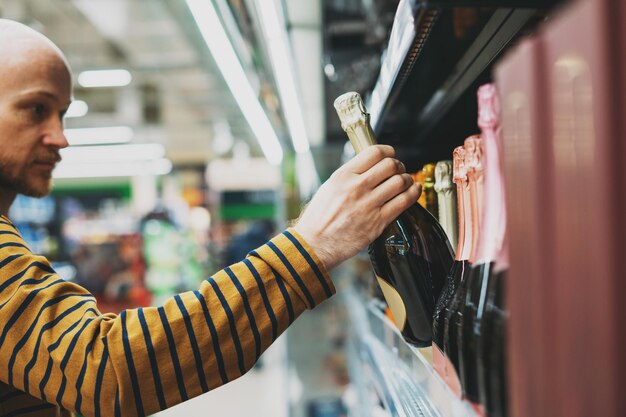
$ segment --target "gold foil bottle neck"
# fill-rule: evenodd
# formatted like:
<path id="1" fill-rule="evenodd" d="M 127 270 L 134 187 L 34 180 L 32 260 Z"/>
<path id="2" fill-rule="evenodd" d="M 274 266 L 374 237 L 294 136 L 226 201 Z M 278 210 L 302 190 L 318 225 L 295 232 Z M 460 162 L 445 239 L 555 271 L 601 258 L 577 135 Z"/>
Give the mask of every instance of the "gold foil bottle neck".
<path id="1" fill-rule="evenodd" d="M 360 94 L 356 92 L 350 92 L 340 95 L 334 102 L 334 106 L 339 117 L 343 129 L 347 134 L 354 148 L 357 153 L 369 146 L 376 144 L 376 139 L 369 123 L 370 117 L 367 112 Z"/>

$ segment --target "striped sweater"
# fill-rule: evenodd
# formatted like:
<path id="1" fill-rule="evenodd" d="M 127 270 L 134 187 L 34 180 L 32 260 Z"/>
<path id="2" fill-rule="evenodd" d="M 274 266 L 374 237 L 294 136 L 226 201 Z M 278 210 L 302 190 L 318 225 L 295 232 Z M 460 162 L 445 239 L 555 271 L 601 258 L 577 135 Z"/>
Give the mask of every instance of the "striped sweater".
<path id="1" fill-rule="evenodd" d="M 199 289 L 174 296 L 161 306 L 122 311 L 119 315 L 99 313 L 93 295 L 80 286 L 60 279 L 45 258 L 31 253 L 13 224 L 5 217 L 0 217 L 0 416 L 56 416 L 60 412 L 52 403 L 87 416 L 142 416 L 167 408 L 231 381 L 249 370 L 264 350 L 306 309 L 312 308 L 333 294 L 335 289 L 327 273 L 311 249 L 293 229 L 288 229 L 251 253 L 244 260 L 221 271 L 204 281 Z"/>

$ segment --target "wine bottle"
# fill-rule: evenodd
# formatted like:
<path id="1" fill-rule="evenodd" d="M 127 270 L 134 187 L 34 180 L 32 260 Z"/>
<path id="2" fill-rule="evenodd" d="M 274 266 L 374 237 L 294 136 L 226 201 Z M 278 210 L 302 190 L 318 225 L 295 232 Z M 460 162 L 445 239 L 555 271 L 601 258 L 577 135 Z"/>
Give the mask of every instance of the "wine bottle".
<path id="1" fill-rule="evenodd" d="M 452 180 L 452 161 L 442 161 L 437 163 L 434 170 L 435 182 L 432 189 L 437 193 L 439 216 L 439 221 L 446 232 L 451 243 L 456 243 L 456 194 Z M 458 281 L 454 279 L 457 266 L 455 261 L 449 273 L 442 293 L 437 302 L 433 318 L 433 366 L 438 373 L 445 379 L 446 373 L 444 350 L 445 314 L 446 308 L 451 302 L 458 285 Z M 455 239 L 450 239 L 452 234 Z"/>
<path id="2" fill-rule="evenodd" d="M 432 323 L 435 304 L 445 284 L 446 276 L 453 262 L 453 252 L 443 228 L 429 212 L 418 204 L 414 204 L 391 223 L 369 247 L 368 251 L 375 274 L 391 310 L 395 322 L 407 342 L 418 347 L 429 347 L 432 342 Z M 334 105 L 344 129 L 357 152 L 376 143 L 375 137 L 369 122 L 369 116 L 358 93 L 352 92 L 341 95 L 335 100 Z"/>
<path id="3" fill-rule="evenodd" d="M 494 261 L 503 248 L 506 228 L 506 214 L 504 198 L 504 184 L 501 168 L 498 132 L 499 108 L 495 86 L 487 83 L 478 90 L 479 125 L 483 141 L 484 199 L 481 226 L 476 255 L 477 261 L 470 272 L 463 316 L 463 336 L 464 344 L 462 373 L 464 372 L 465 391 L 468 399 L 477 405 L 479 410 L 484 410 L 488 381 L 485 376 L 486 371 L 483 356 L 489 356 L 493 341 L 486 339 L 482 334 L 486 302 L 490 296 L 488 290 L 495 287 L 490 282 L 498 271 L 494 271 Z"/>
<path id="4" fill-rule="evenodd" d="M 476 282 L 478 278 L 475 269 L 478 241 L 481 225 L 482 201 L 484 183 L 483 168 L 483 144 L 481 136 L 475 135 L 466 139 L 464 145 L 470 198 L 471 226 L 472 231 L 469 261 L 472 267 L 461 287 L 462 297 L 454 319 L 457 335 L 459 370 L 463 393 L 471 401 L 478 402 L 478 394 L 476 390 L 476 379 L 475 358 L 476 352 L 474 340 L 470 338 L 475 315 L 469 308 L 473 305 L 468 305 L 467 299 L 469 296 L 473 300 L 477 295 Z"/>
<path id="5" fill-rule="evenodd" d="M 457 194 L 453 178 L 453 161 L 441 161 L 436 164 L 435 171 L 435 183 L 434 188 L 437 193 L 438 203 L 439 221 L 446 232 L 450 242 L 453 247 L 458 247 L 458 229 Z"/>
<path id="6" fill-rule="evenodd" d="M 461 383 L 459 377 L 459 350 L 457 341 L 459 336 L 459 324 L 460 320 L 459 311 L 464 301 L 466 290 L 466 277 L 470 267 L 469 261 L 472 238 L 471 207 L 469 185 L 465 160 L 466 153 L 464 147 L 456 147 L 453 153 L 453 180 L 457 187 L 458 215 L 458 242 L 455 260 L 450 274 L 456 286 L 450 302 L 444 308 L 444 344 L 445 366 L 445 380 L 449 387 L 457 396 L 461 397 Z"/>

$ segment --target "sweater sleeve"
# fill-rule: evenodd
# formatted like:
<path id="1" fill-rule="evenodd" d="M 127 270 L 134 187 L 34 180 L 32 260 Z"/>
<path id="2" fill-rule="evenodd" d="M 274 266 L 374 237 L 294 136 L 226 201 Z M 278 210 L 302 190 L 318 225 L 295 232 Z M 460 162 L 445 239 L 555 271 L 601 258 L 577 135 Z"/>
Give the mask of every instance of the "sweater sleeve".
<path id="1" fill-rule="evenodd" d="M 80 286 L 60 279 L 45 258 L 32 254 L 13 225 L 5 217 L 0 220 L 0 380 L 34 396 L 87 416 L 142 416 L 170 407 L 235 379 L 250 369 L 264 350 L 306 309 L 311 309 L 334 293 L 334 286 L 323 266 L 307 243 L 292 229 L 288 229 L 251 253 L 242 261 L 223 270 L 203 281 L 199 289 L 177 295 L 167 300 L 162 306 L 125 310 L 118 315 L 99 313 L 93 295 Z"/>

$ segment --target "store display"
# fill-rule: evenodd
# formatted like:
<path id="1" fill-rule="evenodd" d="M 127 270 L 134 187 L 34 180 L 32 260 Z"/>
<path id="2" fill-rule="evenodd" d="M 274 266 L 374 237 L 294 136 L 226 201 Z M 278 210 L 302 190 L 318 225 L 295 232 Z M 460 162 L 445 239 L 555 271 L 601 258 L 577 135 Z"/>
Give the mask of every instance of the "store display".
<path id="1" fill-rule="evenodd" d="M 451 268 L 453 260 L 453 252 L 443 228 L 429 212 L 416 204 L 399 216 L 369 248 L 370 258 L 379 282 L 397 325 L 408 342 L 419 347 L 429 346 L 432 341 L 432 321 L 435 305 L 444 286 L 447 273 Z M 350 92 L 343 95 L 336 99 L 335 106 L 344 129 L 357 152 L 376 143 L 369 121 L 369 116 L 366 112 L 359 93 Z"/>
<path id="2" fill-rule="evenodd" d="M 554 361 L 549 367 L 555 372 L 556 396 L 550 399 L 556 403 L 555 415 L 586 415 L 613 416 L 620 415 L 617 405 L 623 396 L 621 380 L 624 371 L 616 366 L 624 352 L 621 333 L 624 325 L 618 314 L 623 308 L 619 287 L 624 278 L 623 265 L 623 238 L 618 231 L 623 213 L 617 212 L 620 196 L 616 189 L 617 178 L 624 178 L 623 157 L 618 151 L 625 138 L 617 131 L 618 120 L 623 119 L 623 109 L 616 107 L 618 88 L 625 76 L 616 70 L 623 51 L 612 47 L 623 23 L 615 16 L 619 2 L 604 0 L 576 1 L 548 25 L 542 34 L 545 47 L 545 66 L 550 106 L 549 134 L 546 138 L 553 151 L 554 177 L 553 189 L 546 191 L 554 193 L 555 229 L 554 254 L 554 294 L 558 294 L 555 309 L 555 350 L 546 352 Z"/>
<path id="3" fill-rule="evenodd" d="M 466 294 L 466 278 L 470 268 L 469 258 L 470 254 L 472 237 L 471 210 L 467 169 L 465 163 L 465 149 L 461 146 L 455 149 L 453 155 L 453 179 L 457 187 L 458 205 L 458 221 L 459 229 L 458 242 L 455 260 L 450 274 L 456 288 L 452 294 L 452 299 L 444 306 L 444 339 L 445 369 L 445 381 L 457 396 L 461 397 L 461 386 L 459 376 L 459 352 L 458 343 L 461 307 Z"/>
<path id="4" fill-rule="evenodd" d="M 453 179 L 453 165 L 452 161 L 441 161 L 436 164 L 435 171 L 435 189 L 438 199 L 438 216 L 439 220 L 447 234 L 452 246 L 457 248 L 458 230 L 457 194 Z"/>
<path id="5" fill-rule="evenodd" d="M 495 76 L 501 99 L 502 119 L 503 165 L 505 170 L 511 263 L 507 276 L 507 292 L 515 295 L 507 297 L 507 308 L 513 312 L 519 312 L 511 317 L 508 334 L 510 381 L 509 397 L 511 414 L 516 417 L 557 415 L 553 411 L 556 385 L 551 355 L 555 348 L 555 318 L 556 295 L 554 287 L 554 193 L 536 190 L 553 190 L 553 178 L 552 149 L 545 137 L 550 108 L 545 101 L 545 82 L 543 46 L 540 38 L 534 37 L 525 40 L 496 67 Z M 538 350 L 543 354 L 532 354 Z M 540 411 L 537 404 L 543 404 Z"/>

